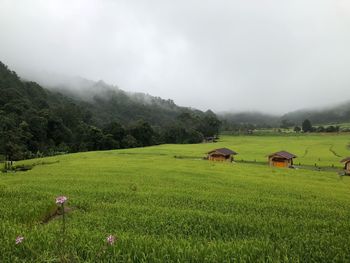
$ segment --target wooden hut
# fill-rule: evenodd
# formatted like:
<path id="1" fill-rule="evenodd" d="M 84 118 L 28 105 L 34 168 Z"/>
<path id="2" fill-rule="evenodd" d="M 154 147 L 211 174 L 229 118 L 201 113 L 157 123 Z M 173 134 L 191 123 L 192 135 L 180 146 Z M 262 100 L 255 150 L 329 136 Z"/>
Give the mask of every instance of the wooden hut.
<path id="1" fill-rule="evenodd" d="M 234 160 L 233 156 L 237 154 L 236 152 L 226 148 L 218 148 L 220 149 L 215 149 L 207 153 L 207 158 L 208 160 L 217 161 L 228 161 L 232 162 Z"/>
<path id="2" fill-rule="evenodd" d="M 350 157 L 348 157 L 346 158 L 342 160 L 341 159 L 341 163 L 344 163 L 344 170 L 346 174 L 350 175 Z"/>
<path id="3" fill-rule="evenodd" d="M 269 155 L 268 157 L 268 161 L 270 166 L 279 167 L 291 167 L 293 164 L 293 159 L 297 157 L 297 156 L 288 152 L 284 151 L 280 151 Z"/>

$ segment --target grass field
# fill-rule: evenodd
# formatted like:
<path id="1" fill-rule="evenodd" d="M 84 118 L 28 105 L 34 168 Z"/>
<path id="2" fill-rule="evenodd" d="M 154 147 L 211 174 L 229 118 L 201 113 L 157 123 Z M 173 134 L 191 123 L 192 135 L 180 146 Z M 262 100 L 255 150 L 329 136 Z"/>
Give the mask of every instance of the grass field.
<path id="1" fill-rule="evenodd" d="M 266 155 L 279 150 L 287 150 L 299 156 L 296 162 L 311 165 L 329 166 L 333 164 L 341 169 L 340 158 L 350 155 L 348 147 L 350 135 L 301 135 L 297 136 L 224 136 L 215 144 L 181 145 L 165 145 L 136 149 L 72 154 L 20 162 L 38 164 L 31 171 L 0 174 L 0 262 L 103 262 L 300 262 L 350 262 L 350 177 L 341 177 L 335 172 L 270 168 L 266 165 L 243 163 L 217 163 L 201 160 L 205 152 L 214 148 L 227 147 L 239 152 L 237 159 L 267 161 Z M 62 194 L 69 197 L 67 205 L 71 210 L 67 215 L 67 234 L 64 246 L 60 241 L 61 217 L 42 223 L 55 205 L 55 197 Z M 117 240 L 114 245 L 105 247 L 108 234 L 117 235 Z M 16 245 L 15 240 L 18 235 L 26 237 L 23 243 Z"/>

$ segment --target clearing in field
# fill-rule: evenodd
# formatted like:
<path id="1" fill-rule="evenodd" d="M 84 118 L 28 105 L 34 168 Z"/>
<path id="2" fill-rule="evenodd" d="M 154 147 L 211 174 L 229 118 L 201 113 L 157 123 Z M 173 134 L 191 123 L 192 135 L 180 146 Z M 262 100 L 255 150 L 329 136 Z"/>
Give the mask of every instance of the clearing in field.
<path id="1" fill-rule="evenodd" d="M 350 177 L 338 177 L 337 169 L 342 170 L 341 159 L 350 155 L 347 147 L 350 138 L 346 135 L 306 135 L 302 136 L 236 136 L 223 136 L 218 143 L 191 145 L 165 145 L 135 149 L 82 153 L 25 161 L 19 164 L 37 164 L 31 171 L 0 174 L 0 229 L 1 235 L 0 262 L 82 261 L 87 262 L 107 261 L 196 262 L 255 262 L 259 261 L 274 262 L 350 262 Z M 313 169 L 280 169 L 268 166 L 266 155 L 284 149 L 296 154 L 301 165 L 313 167 L 335 167 L 333 171 L 320 171 Z M 236 163 L 224 162 L 211 162 L 203 160 L 203 155 L 214 148 L 233 148 L 240 153 Z M 61 241 L 61 220 L 60 215 L 47 219 L 51 212 L 56 209 L 55 198 L 61 195 L 68 196 L 66 219 L 66 238 L 63 247 Z M 117 237 L 112 245 L 106 246 L 106 238 L 111 235 Z M 16 236 L 23 236 L 24 240 L 15 245 Z"/>

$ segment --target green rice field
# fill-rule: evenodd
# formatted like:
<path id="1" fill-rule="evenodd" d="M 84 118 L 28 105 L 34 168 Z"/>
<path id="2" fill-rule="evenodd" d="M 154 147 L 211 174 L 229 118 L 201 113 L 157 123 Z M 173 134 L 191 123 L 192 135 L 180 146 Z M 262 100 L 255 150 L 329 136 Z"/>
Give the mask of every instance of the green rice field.
<path id="1" fill-rule="evenodd" d="M 337 175 L 342 168 L 341 159 L 350 155 L 350 135 L 305 135 L 265 136 L 222 136 L 218 143 L 190 145 L 164 145 L 132 149 L 71 154 L 19 162 L 15 165 L 36 164 L 31 171 L 0 173 L 0 262 L 350 262 L 350 177 Z M 267 155 L 280 150 L 286 150 L 299 156 L 294 162 L 309 166 L 334 167 L 333 171 L 321 171 L 309 169 L 294 169 L 272 168 L 267 165 Z M 226 147 L 238 152 L 235 163 L 203 161 L 206 151 L 221 147 Z M 50 216 L 56 208 L 55 198 L 60 195 L 67 195 L 66 232 L 63 237 L 61 216 Z M 113 245 L 108 245 L 105 238 L 109 235 L 115 235 L 117 239 Z M 17 236 L 24 236 L 24 241 L 19 244 L 14 243 Z"/>

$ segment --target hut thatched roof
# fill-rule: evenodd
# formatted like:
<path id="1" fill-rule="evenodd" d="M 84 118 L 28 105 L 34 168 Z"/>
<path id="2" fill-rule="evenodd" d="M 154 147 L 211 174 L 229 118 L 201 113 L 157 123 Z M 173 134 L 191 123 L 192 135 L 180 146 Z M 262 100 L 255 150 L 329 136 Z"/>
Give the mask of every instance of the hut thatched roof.
<path id="1" fill-rule="evenodd" d="M 286 151 L 280 151 L 269 155 L 269 157 L 274 156 L 276 156 L 284 158 L 288 160 L 292 159 L 297 157 L 297 156 L 293 154 Z"/>
<path id="2" fill-rule="evenodd" d="M 226 156 L 229 155 L 234 155 L 238 154 L 238 153 L 227 148 L 218 148 L 220 149 L 215 149 L 211 151 L 210 151 L 206 154 L 210 154 L 215 152 L 216 153 L 221 154 Z"/>
<path id="3" fill-rule="evenodd" d="M 340 161 L 341 163 L 345 162 L 349 162 L 350 161 L 350 157 L 346 157 L 348 158 L 344 158 L 344 159 Z"/>

